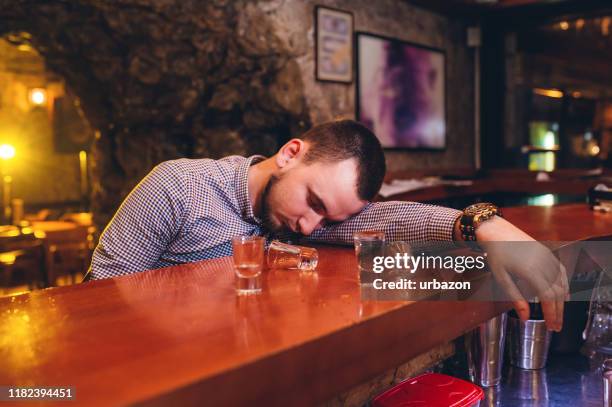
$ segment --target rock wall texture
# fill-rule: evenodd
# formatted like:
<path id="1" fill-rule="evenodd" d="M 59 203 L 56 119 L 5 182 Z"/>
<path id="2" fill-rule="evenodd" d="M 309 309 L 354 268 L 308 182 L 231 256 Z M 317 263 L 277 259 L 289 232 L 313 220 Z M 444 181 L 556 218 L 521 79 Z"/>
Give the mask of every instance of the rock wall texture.
<path id="1" fill-rule="evenodd" d="M 319 1 L 303 0 L 277 0 L 264 3 L 268 5 L 267 13 L 278 36 L 295 55 L 300 67 L 311 122 L 316 123 L 340 116 L 355 118 L 355 86 L 315 81 L 314 27 L 313 22 L 315 5 L 324 5 L 352 12 L 354 16 L 355 30 L 372 33 L 408 41 L 443 50 L 446 54 L 446 71 L 447 149 L 441 152 L 413 151 L 387 151 L 388 170 L 394 171 L 413 169 L 474 167 L 474 57 L 473 50 L 466 46 L 466 24 L 410 5 L 407 1 L 395 0 L 323 0 Z"/>
<path id="2" fill-rule="evenodd" d="M 321 83 L 314 80 L 313 2 L 307 0 L 73 0 L 0 0 L 0 34 L 23 31 L 32 35 L 23 37 L 45 57 L 48 67 L 65 78 L 68 86 L 81 98 L 82 106 L 92 125 L 100 131 L 93 153 L 92 200 L 96 223 L 103 227 L 128 191 L 159 161 L 180 157 L 219 157 L 230 154 L 271 154 L 285 141 L 316 123 L 339 116 L 354 117 L 354 85 Z M 355 28 L 445 49 L 447 59 L 447 91 L 448 149 L 443 152 L 389 152 L 388 157 L 390 170 L 425 167 L 463 167 L 471 165 L 473 148 L 472 57 L 464 42 L 464 27 L 447 19 L 411 6 L 400 0 L 325 0 L 316 3 L 352 11 L 355 16 Z"/>

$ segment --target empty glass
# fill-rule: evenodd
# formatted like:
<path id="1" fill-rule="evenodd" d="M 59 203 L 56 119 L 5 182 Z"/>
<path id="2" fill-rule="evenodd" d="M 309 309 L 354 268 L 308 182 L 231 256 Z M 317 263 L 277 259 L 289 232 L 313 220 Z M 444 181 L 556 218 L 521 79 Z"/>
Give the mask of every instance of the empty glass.
<path id="1" fill-rule="evenodd" d="M 589 306 L 587 325 L 583 333 L 583 338 L 585 342 L 581 351 L 588 356 L 593 356 L 597 353 L 599 348 L 612 346 L 612 270 L 605 268 L 600 271 L 594 288 L 591 294 L 591 300 Z"/>
<path id="2" fill-rule="evenodd" d="M 384 254 L 385 233 L 380 231 L 362 231 L 354 234 L 354 245 L 360 271 L 373 272 L 373 267 L 374 257 L 379 256 L 383 256 Z"/>
<path id="3" fill-rule="evenodd" d="M 234 268 L 236 274 L 237 282 L 236 290 L 239 295 L 257 294 L 261 292 L 261 277 L 264 261 L 264 238 L 259 236 L 239 236 L 232 239 L 233 255 Z"/>
<path id="4" fill-rule="evenodd" d="M 299 246 L 283 243 L 277 240 L 273 240 L 268 249 L 267 261 L 270 268 L 279 269 L 298 269 L 301 271 L 314 271 L 318 263 L 318 253 L 316 249 L 303 246 Z"/>
<path id="5" fill-rule="evenodd" d="M 378 256 L 384 256 L 385 242 L 385 233 L 381 231 L 362 231 L 354 234 L 354 245 L 360 273 L 360 282 L 365 285 L 372 284 L 375 275 L 373 270 L 374 264 L 374 258 Z"/>

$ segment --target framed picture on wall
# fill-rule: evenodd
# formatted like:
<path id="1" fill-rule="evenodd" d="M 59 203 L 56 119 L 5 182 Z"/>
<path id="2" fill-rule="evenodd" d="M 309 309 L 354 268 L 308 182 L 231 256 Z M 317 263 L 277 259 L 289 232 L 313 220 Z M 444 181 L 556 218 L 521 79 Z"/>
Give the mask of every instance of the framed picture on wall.
<path id="1" fill-rule="evenodd" d="M 353 79 L 353 13 L 321 6 L 315 6 L 315 74 L 317 80 L 324 81 L 351 83 Z"/>
<path id="2" fill-rule="evenodd" d="M 383 147 L 388 148 L 429 149 L 437 150 L 446 148 L 445 55 L 443 51 L 399 40 L 366 33 L 357 33 L 357 65 L 356 114 L 357 120 L 369 127 L 379 138 Z"/>

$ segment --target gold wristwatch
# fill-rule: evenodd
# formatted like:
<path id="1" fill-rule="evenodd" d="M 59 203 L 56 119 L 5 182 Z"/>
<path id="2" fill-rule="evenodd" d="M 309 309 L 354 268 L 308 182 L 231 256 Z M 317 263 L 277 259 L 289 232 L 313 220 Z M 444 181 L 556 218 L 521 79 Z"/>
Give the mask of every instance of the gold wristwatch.
<path id="1" fill-rule="evenodd" d="M 460 219 L 460 229 L 462 236 L 465 241 L 477 241 L 475 233 L 480 224 L 495 216 L 502 216 L 501 211 L 498 207 L 491 203 L 478 203 L 469 206 L 463 210 L 463 213 Z"/>

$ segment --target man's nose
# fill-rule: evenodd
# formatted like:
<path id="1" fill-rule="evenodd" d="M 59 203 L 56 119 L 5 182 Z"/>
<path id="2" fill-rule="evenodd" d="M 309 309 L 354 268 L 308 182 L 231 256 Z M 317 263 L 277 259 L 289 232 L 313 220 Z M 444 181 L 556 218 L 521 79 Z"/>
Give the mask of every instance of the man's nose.
<path id="1" fill-rule="evenodd" d="M 316 213 L 309 216 L 304 216 L 299 220 L 300 232 L 304 235 L 310 235 L 314 230 L 319 228 L 322 226 L 324 217 Z"/>

